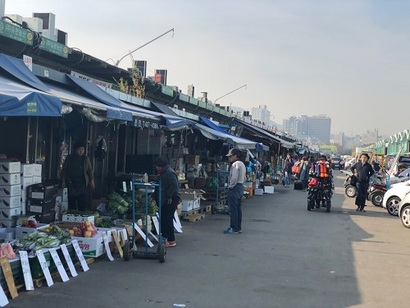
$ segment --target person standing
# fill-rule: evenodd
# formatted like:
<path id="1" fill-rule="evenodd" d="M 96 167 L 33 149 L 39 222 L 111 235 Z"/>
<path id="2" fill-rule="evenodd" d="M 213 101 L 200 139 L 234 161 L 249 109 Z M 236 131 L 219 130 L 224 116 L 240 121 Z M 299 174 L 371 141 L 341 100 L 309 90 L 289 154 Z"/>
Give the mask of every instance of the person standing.
<path id="1" fill-rule="evenodd" d="M 308 158 L 305 156 L 303 156 L 301 160 L 300 167 L 299 171 L 298 178 L 303 184 L 303 189 L 306 190 L 309 177 L 309 171 L 308 162 Z"/>
<path id="2" fill-rule="evenodd" d="M 291 182 L 292 168 L 294 164 L 294 162 L 290 154 L 291 153 L 288 153 L 284 162 L 283 171 L 284 174 L 283 183 L 285 187 L 289 187 L 289 186 Z"/>
<path id="3" fill-rule="evenodd" d="M 158 181 L 161 185 L 161 205 L 157 202 L 158 205 L 161 206 L 161 236 L 165 237 L 165 247 L 175 247 L 176 245 L 173 221 L 174 217 L 174 214 L 180 200 L 178 179 L 177 175 L 174 170 L 170 167 L 167 159 L 162 157 L 157 157 L 154 161 L 155 168 L 159 176 Z M 157 193 L 155 197 L 158 197 Z"/>
<path id="4" fill-rule="evenodd" d="M 243 162 L 240 160 L 241 156 L 241 150 L 233 148 L 229 150 L 228 154 L 226 155 L 231 163 L 230 172 L 228 180 L 228 186 L 229 190 L 228 195 L 228 201 L 230 217 L 230 227 L 223 231 L 226 234 L 233 234 L 242 233 L 242 201 L 244 189 L 243 184 L 246 178 L 246 168 Z"/>
<path id="5" fill-rule="evenodd" d="M 368 153 L 363 153 L 360 157 L 360 161 L 356 163 L 351 167 L 351 171 L 356 174 L 357 180 L 356 184 L 357 192 L 355 203 L 357 207 L 356 211 L 360 211 L 364 212 L 364 209 L 367 197 L 367 192 L 369 185 L 370 178 L 374 174 L 374 170 L 372 166 L 368 163 L 369 157 Z"/>
<path id="6" fill-rule="evenodd" d="M 69 209 L 78 210 L 82 211 L 91 209 L 91 203 L 90 188 L 95 189 L 93 170 L 90 159 L 85 154 L 85 144 L 81 142 L 76 142 L 74 145 L 74 153 L 67 156 L 64 162 L 61 175 L 63 188 L 68 187 L 68 201 Z"/>

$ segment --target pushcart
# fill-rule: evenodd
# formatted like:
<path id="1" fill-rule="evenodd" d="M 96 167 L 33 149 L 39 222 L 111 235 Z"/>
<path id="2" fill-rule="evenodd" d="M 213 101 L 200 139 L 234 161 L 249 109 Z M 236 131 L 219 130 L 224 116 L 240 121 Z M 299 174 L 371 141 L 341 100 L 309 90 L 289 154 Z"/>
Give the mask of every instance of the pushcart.
<path id="1" fill-rule="evenodd" d="M 123 257 L 125 261 L 129 261 L 132 257 L 137 258 L 158 259 L 160 263 L 165 263 L 166 249 L 165 243 L 162 239 L 161 228 L 161 184 L 138 182 L 133 179 L 131 187 L 132 193 L 132 235 L 129 235 L 129 239 L 123 249 Z M 158 189 L 158 211 L 156 216 L 158 220 L 157 233 L 158 238 L 156 238 L 150 231 L 148 227 L 150 218 L 148 205 L 149 195 L 154 189 Z M 138 190 L 143 191 L 145 195 L 145 206 L 141 212 L 136 210 L 136 191 Z M 137 246 L 141 249 L 137 249 L 136 236 L 137 231 L 144 238 L 145 242 L 143 247 Z M 136 215 L 140 215 L 145 221 L 145 227 L 142 231 L 138 226 L 136 220 Z M 149 238 L 155 238 L 158 245 L 154 245 Z"/>

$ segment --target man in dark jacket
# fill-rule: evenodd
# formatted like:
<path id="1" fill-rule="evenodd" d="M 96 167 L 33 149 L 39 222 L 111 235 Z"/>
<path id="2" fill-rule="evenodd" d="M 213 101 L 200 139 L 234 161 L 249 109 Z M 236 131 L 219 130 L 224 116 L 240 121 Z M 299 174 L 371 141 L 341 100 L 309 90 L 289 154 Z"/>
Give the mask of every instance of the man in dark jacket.
<path id="1" fill-rule="evenodd" d="M 355 164 L 351 167 L 351 171 L 356 174 L 357 182 L 356 181 L 357 194 L 355 203 L 357 207 L 356 211 L 360 211 L 364 212 L 365 203 L 367 198 L 367 192 L 369 185 L 370 178 L 374 174 L 374 170 L 372 166 L 368 163 L 369 157 L 368 153 L 363 153 L 360 157 L 360 161 Z"/>
<path id="2" fill-rule="evenodd" d="M 159 157 L 154 160 L 154 164 L 156 169 L 159 176 L 159 181 L 161 184 L 161 205 L 161 230 L 162 236 L 166 238 L 165 243 L 166 247 L 175 247 L 176 245 L 173 222 L 174 213 L 180 200 L 178 178 L 175 172 L 169 165 L 167 159 Z"/>

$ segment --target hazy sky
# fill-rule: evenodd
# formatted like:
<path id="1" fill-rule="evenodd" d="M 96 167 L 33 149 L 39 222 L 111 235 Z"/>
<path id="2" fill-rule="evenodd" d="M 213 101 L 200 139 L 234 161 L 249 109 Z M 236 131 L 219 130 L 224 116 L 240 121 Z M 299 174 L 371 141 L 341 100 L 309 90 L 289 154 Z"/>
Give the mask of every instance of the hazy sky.
<path id="1" fill-rule="evenodd" d="M 410 17 L 410 0 L 325 0 L 321 1 L 305 0 L 296 1 L 288 0 L 175 0 L 171 1 L 113 0 L 6 0 L 6 14 L 17 14 L 29 17 L 35 12 L 53 12 L 56 16 L 56 27 L 68 33 L 68 46 L 77 48 L 98 58 L 117 60 L 129 51 L 144 44 L 170 29 L 175 27 L 175 35 L 168 34 L 133 54 L 134 59 L 148 60 L 148 75 L 153 75 L 154 69 L 168 69 L 168 85 L 176 85 L 186 94 L 188 85 L 194 84 L 197 97 L 203 91 L 208 92 L 208 98 L 214 100 L 245 84 L 248 86 L 217 101 L 222 105 L 241 107 L 248 110 L 259 105 L 267 105 L 278 123 L 291 116 L 327 114 L 332 120 L 332 133 L 344 132 L 349 135 L 379 129 L 379 135 L 389 136 L 410 127 L 408 100 L 410 96 Z M 119 65 L 124 68 L 131 66 L 131 58 L 127 56 Z"/>

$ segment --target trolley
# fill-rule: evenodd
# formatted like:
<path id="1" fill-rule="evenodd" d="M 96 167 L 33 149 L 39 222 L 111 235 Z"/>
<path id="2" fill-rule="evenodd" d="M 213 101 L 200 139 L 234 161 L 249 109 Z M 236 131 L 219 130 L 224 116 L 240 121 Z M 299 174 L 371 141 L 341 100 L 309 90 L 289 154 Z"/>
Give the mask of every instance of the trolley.
<path id="1" fill-rule="evenodd" d="M 129 235 L 129 239 L 123 249 L 124 260 L 129 261 L 132 257 L 137 258 L 158 259 L 160 263 L 165 263 L 166 249 L 165 243 L 162 239 L 161 226 L 161 182 L 160 184 L 137 182 L 133 178 L 131 187 L 132 193 L 132 235 Z M 158 188 L 158 212 L 157 216 L 158 222 L 157 234 L 158 236 L 156 246 L 151 242 L 150 238 L 154 238 L 148 227 L 148 219 L 150 219 L 148 207 L 148 203 L 149 195 L 153 189 Z M 139 228 L 136 221 L 136 215 L 141 215 L 145 221 L 145 229 L 138 232 L 146 240 L 142 249 L 137 249 L 136 237 L 137 229 Z M 145 210 L 141 212 L 136 211 L 136 190 L 142 190 L 145 194 Z M 138 248 L 142 248 L 139 245 Z M 143 234 L 139 232 L 143 232 Z"/>

